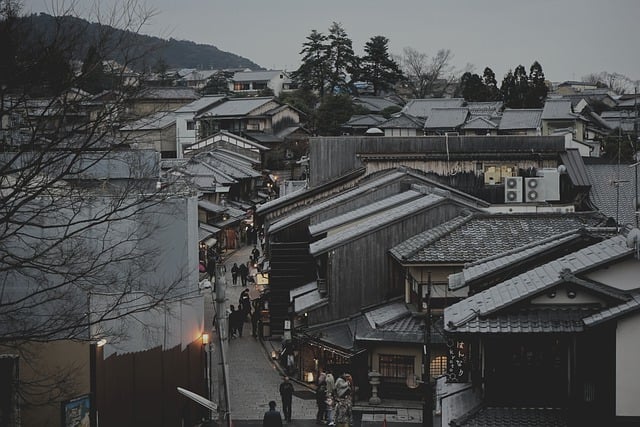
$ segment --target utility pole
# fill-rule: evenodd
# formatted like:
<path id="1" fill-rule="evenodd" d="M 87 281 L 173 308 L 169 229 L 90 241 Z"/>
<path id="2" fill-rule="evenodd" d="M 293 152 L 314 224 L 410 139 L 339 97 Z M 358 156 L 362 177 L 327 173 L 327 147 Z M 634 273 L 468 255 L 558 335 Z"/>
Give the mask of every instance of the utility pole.
<path id="1" fill-rule="evenodd" d="M 422 370 L 422 380 L 424 388 L 423 415 L 422 413 L 422 425 L 425 427 L 433 427 L 433 402 L 430 369 L 430 357 L 431 335 L 431 300 L 430 302 L 432 284 L 431 281 L 431 272 L 428 272 L 427 291 L 426 297 L 427 309 L 425 317 Z"/>
<path id="2" fill-rule="evenodd" d="M 224 271 L 224 264 L 220 263 L 216 263 L 216 280 L 215 287 L 216 291 L 215 298 L 216 320 L 216 330 L 218 338 L 219 359 L 218 372 L 218 426 L 230 427 L 231 423 L 230 410 L 229 393 L 228 350 L 228 319 L 225 311 L 226 289 L 226 281 Z"/>

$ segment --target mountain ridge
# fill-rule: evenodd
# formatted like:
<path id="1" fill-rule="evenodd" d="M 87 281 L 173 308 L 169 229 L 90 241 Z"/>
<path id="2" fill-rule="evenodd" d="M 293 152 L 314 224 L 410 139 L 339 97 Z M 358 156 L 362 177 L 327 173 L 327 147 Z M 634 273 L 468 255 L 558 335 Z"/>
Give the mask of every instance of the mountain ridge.
<path id="1" fill-rule="evenodd" d="M 116 39 L 125 37 L 141 51 L 145 51 L 144 61 L 130 64 L 138 71 L 161 64 L 169 68 L 222 69 L 247 68 L 254 70 L 263 70 L 264 68 L 248 59 L 230 52 L 222 51 L 214 45 L 198 43 L 186 40 L 178 40 L 174 38 L 165 39 L 155 36 L 146 35 L 116 28 L 107 25 L 91 22 L 81 18 L 68 16 L 56 17 L 43 13 L 29 15 L 25 17 L 25 22 L 31 25 L 43 34 L 55 34 L 56 26 L 61 23 L 76 28 L 81 28 L 86 36 L 79 45 L 74 48 L 73 57 L 80 60 L 84 58 L 91 42 L 99 32 L 106 28 L 115 32 Z M 119 58 L 106 55 L 105 59 L 119 60 Z"/>

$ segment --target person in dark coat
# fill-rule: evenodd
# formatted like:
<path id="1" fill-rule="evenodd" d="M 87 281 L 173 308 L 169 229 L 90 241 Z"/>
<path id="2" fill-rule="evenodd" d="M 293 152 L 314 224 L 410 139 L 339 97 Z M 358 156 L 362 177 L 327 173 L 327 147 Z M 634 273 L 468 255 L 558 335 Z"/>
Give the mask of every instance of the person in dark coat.
<path id="1" fill-rule="evenodd" d="M 324 424 L 326 417 L 326 408 L 327 410 L 326 399 L 327 396 L 326 391 L 326 385 L 323 379 L 319 384 L 316 393 L 316 401 L 318 409 L 316 416 L 316 424 Z"/>
<path id="2" fill-rule="evenodd" d="M 239 270 L 237 263 L 234 263 L 232 269 L 231 267 L 232 281 L 233 286 L 235 286 L 237 285 L 237 281 Z"/>
<path id="3" fill-rule="evenodd" d="M 260 255 L 260 251 L 255 245 L 253 249 L 251 252 L 251 257 L 255 264 L 256 262 L 257 264 Z"/>
<path id="4" fill-rule="evenodd" d="M 284 414 L 286 422 L 291 422 L 291 412 L 292 398 L 294 390 L 293 386 L 286 375 L 279 387 L 279 391 L 281 396 Z"/>
<path id="5" fill-rule="evenodd" d="M 237 315 L 236 313 L 235 306 L 234 305 L 230 305 L 228 317 L 229 339 L 231 339 L 235 337 L 236 331 L 236 319 Z"/>
<path id="6" fill-rule="evenodd" d="M 251 315 L 252 331 L 252 336 L 255 338 L 259 337 L 258 336 L 258 325 L 260 317 L 260 311 L 257 305 L 256 305 Z"/>
<path id="7" fill-rule="evenodd" d="M 244 263 L 239 266 L 239 272 L 241 280 L 242 286 L 245 287 L 247 286 L 247 278 L 249 271 L 247 265 Z"/>
<path id="8" fill-rule="evenodd" d="M 244 323 L 251 312 L 251 302 L 249 294 L 249 289 L 245 288 L 241 293 L 239 297 L 239 309 L 242 314 L 242 320 Z"/>
<path id="9" fill-rule="evenodd" d="M 263 419 L 263 427 L 282 427 L 282 417 L 279 411 L 276 410 L 276 402 L 272 400 L 269 403 L 269 411 L 265 412 Z"/>

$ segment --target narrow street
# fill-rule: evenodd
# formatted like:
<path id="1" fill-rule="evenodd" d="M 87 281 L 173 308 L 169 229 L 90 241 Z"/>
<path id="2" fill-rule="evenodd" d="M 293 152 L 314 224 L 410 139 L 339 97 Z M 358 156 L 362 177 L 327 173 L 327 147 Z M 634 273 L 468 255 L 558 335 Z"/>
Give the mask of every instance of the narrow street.
<path id="1" fill-rule="evenodd" d="M 251 336 L 251 321 L 244 324 L 243 337 L 229 340 L 228 351 L 230 407 L 232 420 L 252 420 L 261 422 L 264 412 L 268 410 L 268 403 L 271 399 L 276 401 L 278 410 L 282 410 L 280 397 L 278 389 L 282 379 L 281 375 L 260 339 Z M 316 404 L 313 396 L 306 387 L 294 383 L 295 391 L 292 404 L 292 424 L 302 424 L 301 420 L 315 420 Z M 239 264 L 248 261 L 252 246 L 245 246 L 231 253 L 225 258 L 226 271 L 226 309 L 231 305 L 237 306 L 240 294 L 243 288 L 238 277 L 238 286 L 232 286 L 231 268 L 234 262 Z M 205 323 L 210 329 L 213 322 L 214 314 L 213 296 L 212 292 L 206 292 L 205 305 Z M 214 401 L 217 401 L 218 386 L 217 373 L 218 359 L 219 353 L 214 349 L 213 356 L 213 373 Z M 212 330 L 213 343 L 217 341 L 217 335 Z M 274 347 L 279 348 L 279 343 L 275 343 Z M 298 397 L 302 395 L 305 399 Z"/>

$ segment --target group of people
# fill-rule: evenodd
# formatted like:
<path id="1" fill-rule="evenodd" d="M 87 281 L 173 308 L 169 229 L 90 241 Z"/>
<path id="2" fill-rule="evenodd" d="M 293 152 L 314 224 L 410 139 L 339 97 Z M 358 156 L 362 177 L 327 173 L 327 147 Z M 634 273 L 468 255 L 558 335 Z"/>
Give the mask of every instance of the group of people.
<path id="1" fill-rule="evenodd" d="M 316 416 L 316 424 L 338 425 L 338 427 L 348 427 L 352 421 L 352 400 L 353 380 L 350 374 L 344 373 L 336 380 L 329 369 L 319 375 L 318 382 L 318 386 L 316 390 L 316 401 L 318 409 Z"/>
<path id="2" fill-rule="evenodd" d="M 352 418 L 353 378 L 346 372 L 335 380 L 332 374 L 329 370 L 325 373 L 321 373 L 318 379 L 318 383 L 316 391 L 316 401 L 317 405 L 316 424 L 326 424 L 331 426 L 348 427 L 352 424 Z M 294 390 L 293 385 L 286 375 L 279 387 L 284 415 L 284 422 L 291 422 L 292 398 Z M 282 426 L 282 417 L 279 411 L 276 410 L 276 405 L 275 401 L 269 402 L 270 410 L 264 415 L 263 424 L 264 427 L 278 427 Z"/>
<path id="3" fill-rule="evenodd" d="M 234 305 L 230 305 L 230 310 L 228 315 L 229 333 L 229 338 L 241 338 L 243 335 L 244 323 L 248 320 L 250 320 L 252 325 L 252 336 L 257 339 L 258 333 L 258 325 L 260 316 L 259 309 L 259 301 L 251 302 L 248 288 L 245 288 L 241 293 L 239 297 L 237 310 Z"/>

